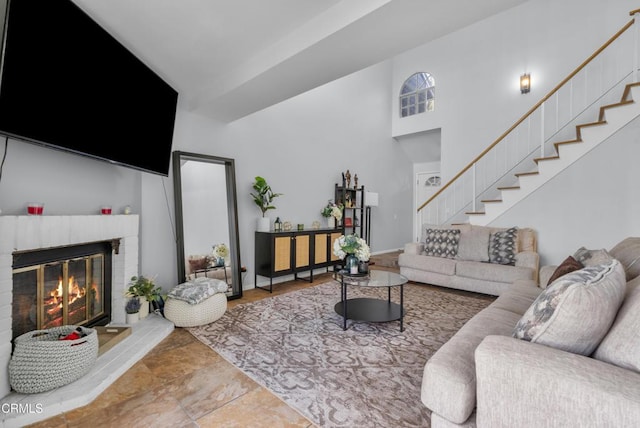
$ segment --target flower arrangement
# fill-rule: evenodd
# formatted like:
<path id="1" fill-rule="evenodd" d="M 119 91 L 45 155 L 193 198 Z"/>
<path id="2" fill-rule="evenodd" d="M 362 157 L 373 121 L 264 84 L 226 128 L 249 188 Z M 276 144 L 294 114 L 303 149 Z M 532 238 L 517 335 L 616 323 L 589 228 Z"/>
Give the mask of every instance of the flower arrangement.
<path id="1" fill-rule="evenodd" d="M 322 209 L 321 214 L 322 216 L 327 218 L 333 216 L 339 222 L 342 218 L 342 211 L 343 207 L 340 205 L 335 204 L 332 200 L 329 200 L 326 206 Z"/>
<path id="2" fill-rule="evenodd" d="M 132 297 L 128 299 L 127 304 L 126 302 L 125 310 L 127 314 L 133 314 L 138 313 L 141 307 L 141 303 L 139 297 L 135 296 L 137 297 Z"/>
<path id="3" fill-rule="evenodd" d="M 333 248 L 333 254 L 343 260 L 348 254 L 353 254 L 361 261 L 368 261 L 370 257 L 370 249 L 366 241 L 355 234 L 351 234 L 349 235 L 342 235 L 334 241 Z"/>
<path id="4" fill-rule="evenodd" d="M 212 253 L 215 257 L 220 258 L 224 258 L 226 259 L 229 255 L 229 248 L 224 243 L 220 243 L 220 244 L 215 245 L 214 244 Z"/>

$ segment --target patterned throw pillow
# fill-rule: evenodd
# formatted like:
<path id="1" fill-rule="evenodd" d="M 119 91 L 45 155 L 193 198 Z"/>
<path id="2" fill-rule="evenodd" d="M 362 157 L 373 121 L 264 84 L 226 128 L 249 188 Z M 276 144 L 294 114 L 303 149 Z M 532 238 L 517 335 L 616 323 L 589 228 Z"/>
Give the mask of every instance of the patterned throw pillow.
<path id="1" fill-rule="evenodd" d="M 427 229 L 425 235 L 425 247 L 424 251 L 425 255 L 448 258 L 455 258 L 457 253 L 460 235 L 460 229 Z"/>
<path id="2" fill-rule="evenodd" d="M 607 264 L 586 267 L 568 274 L 555 281 L 539 295 L 518 322 L 513 332 L 513 337 L 582 355 L 590 355 L 596 348 L 609 330 L 623 301 L 626 289 L 625 272 L 619 261 L 614 259 Z"/>
<path id="3" fill-rule="evenodd" d="M 517 227 L 514 227 L 506 230 L 492 233 L 489 242 L 489 262 L 492 263 L 508 265 L 514 265 L 516 260 L 515 255 L 516 255 Z"/>
<path id="4" fill-rule="evenodd" d="M 593 266 L 607 263 L 614 258 L 604 249 L 590 250 L 584 247 L 580 247 L 573 256 L 573 257 L 584 266 Z"/>

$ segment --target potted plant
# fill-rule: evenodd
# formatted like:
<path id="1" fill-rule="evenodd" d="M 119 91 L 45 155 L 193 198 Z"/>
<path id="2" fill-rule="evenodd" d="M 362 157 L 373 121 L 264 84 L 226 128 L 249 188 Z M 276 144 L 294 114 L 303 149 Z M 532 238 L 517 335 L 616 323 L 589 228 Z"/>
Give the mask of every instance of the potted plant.
<path id="1" fill-rule="evenodd" d="M 153 280 L 141 275 L 139 276 L 132 276 L 127 293 L 130 297 L 138 297 L 140 301 L 140 311 L 139 315 L 140 319 L 144 319 L 149 314 L 149 303 L 155 301 L 160 295 L 162 289 L 154 284 Z"/>
<path id="2" fill-rule="evenodd" d="M 139 320 L 139 313 L 141 306 L 140 298 L 137 296 L 133 297 L 129 297 L 125 306 L 126 316 L 126 324 L 133 324 Z"/>
<path id="3" fill-rule="evenodd" d="M 257 175 L 252 186 L 255 192 L 250 193 L 255 203 L 261 211 L 262 215 L 262 218 L 258 219 L 257 231 L 269 231 L 270 227 L 270 221 L 268 217 L 266 217 L 266 212 L 275 208 L 272 203 L 275 198 L 282 195 L 282 193 L 274 193 L 263 177 Z"/>

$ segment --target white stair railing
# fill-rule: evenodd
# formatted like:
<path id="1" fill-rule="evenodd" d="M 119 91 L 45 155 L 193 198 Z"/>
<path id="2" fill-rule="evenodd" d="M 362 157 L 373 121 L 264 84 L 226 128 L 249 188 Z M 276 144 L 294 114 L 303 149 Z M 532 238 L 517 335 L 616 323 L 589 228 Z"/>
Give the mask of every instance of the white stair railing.
<path id="1" fill-rule="evenodd" d="M 465 223 L 469 212 L 482 211 L 483 201 L 500 199 L 500 188 L 518 186 L 515 174 L 535 171 L 534 159 L 555 156 L 555 149 L 552 143 L 576 139 L 576 125 L 598 121 L 600 106 L 619 102 L 625 85 L 637 81 L 639 54 L 640 23 L 636 23 L 640 10 L 630 12 L 634 17 L 613 36 L 535 105 L 513 125 L 428 200 L 419 207 L 423 219 L 435 224 Z M 626 31 L 633 26 L 635 31 Z"/>

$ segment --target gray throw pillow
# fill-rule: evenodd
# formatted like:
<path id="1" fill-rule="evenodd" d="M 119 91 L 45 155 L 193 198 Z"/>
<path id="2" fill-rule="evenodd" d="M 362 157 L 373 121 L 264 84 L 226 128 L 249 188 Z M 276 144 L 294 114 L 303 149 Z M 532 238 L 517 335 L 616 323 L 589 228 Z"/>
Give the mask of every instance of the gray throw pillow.
<path id="1" fill-rule="evenodd" d="M 490 235 L 489 246 L 489 262 L 492 263 L 508 265 L 515 265 L 516 260 L 517 226 L 503 231 L 494 232 Z"/>
<path id="2" fill-rule="evenodd" d="M 449 258 L 455 258 L 458 248 L 460 233 L 460 229 L 427 229 L 424 236 L 426 236 L 424 254 L 430 256 Z"/>
<path id="3" fill-rule="evenodd" d="M 591 250 L 584 247 L 580 247 L 573 256 L 576 261 L 580 262 L 584 266 L 593 266 L 607 263 L 614 258 L 604 249 Z"/>
<path id="4" fill-rule="evenodd" d="M 456 258 L 459 260 L 470 261 L 489 262 L 489 243 L 491 228 L 480 226 L 473 226 L 468 230 L 461 231 L 458 250 Z"/>
<path id="5" fill-rule="evenodd" d="M 518 322 L 513 333 L 513 337 L 541 344 L 574 353 L 588 356 L 594 351 L 608 331 L 624 298 L 626 287 L 624 270 L 619 261 L 614 259 L 607 264 L 586 267 L 563 276 L 555 281 L 540 294 Z"/>

